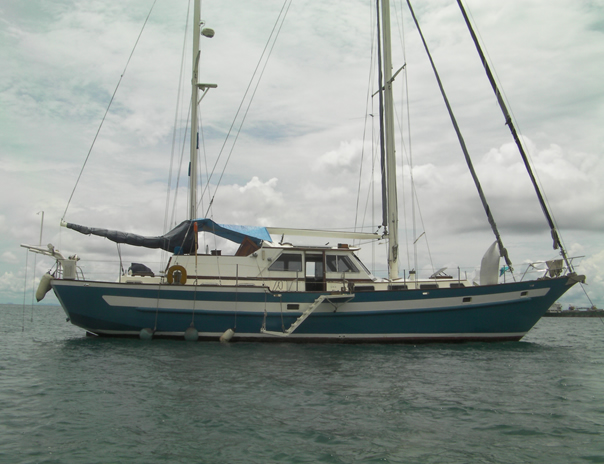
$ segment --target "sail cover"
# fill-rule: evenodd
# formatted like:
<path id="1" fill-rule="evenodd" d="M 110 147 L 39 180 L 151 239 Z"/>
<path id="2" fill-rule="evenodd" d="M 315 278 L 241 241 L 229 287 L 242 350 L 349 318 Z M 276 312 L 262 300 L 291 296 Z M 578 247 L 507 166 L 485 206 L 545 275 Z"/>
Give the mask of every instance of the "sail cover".
<path id="1" fill-rule="evenodd" d="M 161 236 L 148 237 L 120 231 L 88 227 L 67 222 L 66 227 L 86 235 L 95 235 L 104 237 L 116 243 L 124 243 L 130 245 L 151 248 L 159 248 L 172 253 L 194 253 L 195 242 L 194 223 L 197 223 L 199 231 L 209 232 L 236 243 L 242 243 L 244 239 L 248 238 L 260 247 L 263 241 L 273 242 L 266 228 L 262 227 L 218 224 L 210 219 L 185 220 L 169 232 Z"/>

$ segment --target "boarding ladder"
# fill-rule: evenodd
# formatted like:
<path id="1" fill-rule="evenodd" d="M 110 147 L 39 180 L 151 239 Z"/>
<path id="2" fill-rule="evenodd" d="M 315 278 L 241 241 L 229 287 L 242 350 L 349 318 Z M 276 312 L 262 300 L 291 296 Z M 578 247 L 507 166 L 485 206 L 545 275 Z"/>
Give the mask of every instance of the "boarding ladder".
<path id="1" fill-rule="evenodd" d="M 275 336 L 286 337 L 292 334 L 325 300 L 331 303 L 337 308 L 337 303 L 346 303 L 354 298 L 354 294 L 338 294 L 336 295 L 321 295 L 305 310 L 302 313 L 292 324 L 287 330 L 281 332 L 277 331 L 271 331 L 267 330 L 263 327 L 260 329 L 261 333 Z"/>

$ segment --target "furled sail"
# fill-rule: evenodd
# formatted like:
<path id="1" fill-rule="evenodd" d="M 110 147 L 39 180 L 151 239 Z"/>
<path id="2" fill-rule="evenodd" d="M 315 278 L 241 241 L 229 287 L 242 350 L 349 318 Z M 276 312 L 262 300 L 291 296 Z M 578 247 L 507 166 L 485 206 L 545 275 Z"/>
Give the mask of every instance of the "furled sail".
<path id="1" fill-rule="evenodd" d="M 271 238 L 266 228 L 260 227 L 218 224 L 210 219 L 185 220 L 165 235 L 148 237 L 120 231 L 89 227 L 71 223 L 64 223 L 65 227 L 79 232 L 86 235 L 94 235 L 104 237 L 116 243 L 122 243 L 149 248 L 159 248 L 169 252 L 180 254 L 185 253 L 191 253 L 195 251 L 195 240 L 194 223 L 198 224 L 198 230 L 208 232 L 237 243 L 242 243 L 246 237 L 259 246 L 264 241 L 272 242 Z"/>
<path id="2" fill-rule="evenodd" d="M 410 2 L 410 0 L 406 0 L 412 16 L 427 54 L 443 98 L 452 123 L 456 133 L 469 170 L 476 187 L 490 226 L 496 238 L 499 256 L 503 257 L 510 268 L 512 268 L 512 264 L 507 251 L 503 244 L 502 240 L 489 206 L 485 195 L 475 170 L 466 145 L 446 94 L 444 88 L 422 32 Z"/>
<path id="3" fill-rule="evenodd" d="M 456 0 L 459 6 L 467 26 L 479 55 L 488 78 L 496 97 L 505 119 L 505 123 L 508 127 L 515 141 L 534 188 L 543 212 L 549 225 L 554 249 L 560 249 L 561 254 L 569 270 L 574 272 L 571 261 L 569 259 L 561 241 L 556 228 L 554 222 L 538 184 L 523 146 L 501 93 L 498 88 L 482 49 L 461 0 Z M 506 256 L 506 262 L 510 264 Z"/>
<path id="4" fill-rule="evenodd" d="M 488 249 L 485 253 L 481 261 L 480 276 L 480 285 L 496 285 L 498 282 L 498 275 L 500 254 L 498 248 L 498 243 L 496 240 Z"/>

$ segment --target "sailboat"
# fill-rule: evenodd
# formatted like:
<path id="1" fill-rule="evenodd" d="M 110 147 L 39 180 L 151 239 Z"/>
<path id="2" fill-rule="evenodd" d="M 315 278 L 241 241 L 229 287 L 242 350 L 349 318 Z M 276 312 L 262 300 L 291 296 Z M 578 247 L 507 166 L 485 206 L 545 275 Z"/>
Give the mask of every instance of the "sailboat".
<path id="1" fill-rule="evenodd" d="M 511 264 L 483 194 L 479 192 L 496 239 L 482 259 L 479 283 L 437 272 L 424 281 L 413 275 L 399 277 L 398 210 L 395 159 L 389 0 L 378 0 L 381 68 L 380 97 L 383 108 L 383 227 L 380 233 L 344 232 L 219 224 L 212 219 L 197 217 L 197 132 L 191 130 L 190 208 L 189 217 L 164 236 L 148 237 L 67 223 L 61 224 L 77 232 L 105 237 L 115 242 L 165 250 L 171 254 L 165 270 L 156 274 L 145 265 L 134 265 L 115 282 L 86 280 L 78 272 L 78 256 L 65 257 L 55 247 L 23 246 L 56 260 L 54 271 L 45 275 L 38 290 L 39 299 L 52 288 L 71 322 L 91 334 L 99 336 L 155 338 L 183 338 L 187 340 L 398 343 L 520 340 L 567 290 L 586 278 L 573 270 L 571 258 L 566 255 L 553 222 L 549 221 L 555 246 L 560 249 L 561 258 L 550 261 L 542 276 L 536 279 L 499 283 L 500 258 Z M 378 278 L 371 273 L 358 256 L 359 248 L 349 244 L 354 240 L 388 241 L 388 278 Z M 196 128 L 199 93 L 215 85 L 200 83 L 198 78 L 199 36 L 214 33 L 200 26 L 200 0 L 195 0 L 191 127 Z M 215 235 L 239 245 L 234 255 L 223 255 L 219 249 L 200 254 L 197 234 L 203 232 Z M 296 245 L 274 239 L 278 237 L 327 237 L 337 242 L 336 246 Z M 548 218 L 547 206 L 541 204 Z"/>

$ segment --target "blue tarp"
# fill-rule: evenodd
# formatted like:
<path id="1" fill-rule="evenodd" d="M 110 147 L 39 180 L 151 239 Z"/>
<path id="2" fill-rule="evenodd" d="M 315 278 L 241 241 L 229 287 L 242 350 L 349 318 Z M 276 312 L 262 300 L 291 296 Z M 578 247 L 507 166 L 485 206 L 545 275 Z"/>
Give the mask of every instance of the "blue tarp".
<path id="1" fill-rule="evenodd" d="M 210 219 L 196 219 L 195 221 L 198 225 L 199 231 L 204 231 L 213 233 L 216 235 L 237 243 L 241 243 L 247 237 L 257 244 L 260 245 L 262 241 L 272 242 L 270 235 L 265 227 L 261 227 L 237 225 L 232 225 L 218 224 Z"/>
<path id="2" fill-rule="evenodd" d="M 193 253 L 195 244 L 194 228 L 193 224 L 197 223 L 199 231 L 209 232 L 236 243 L 241 243 L 247 238 L 260 247 L 263 241 L 273 242 L 266 228 L 262 227 L 218 224 L 210 219 L 197 219 L 184 221 L 169 232 L 161 236 L 148 237 L 119 231 L 95 228 L 68 223 L 66 227 L 84 234 L 101 236 L 117 243 L 122 243 L 150 248 L 159 248 L 170 252 L 187 253 Z"/>

